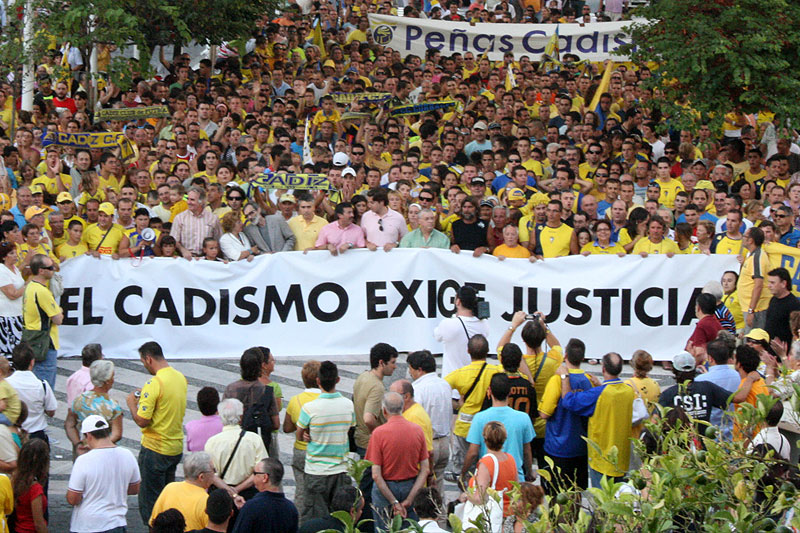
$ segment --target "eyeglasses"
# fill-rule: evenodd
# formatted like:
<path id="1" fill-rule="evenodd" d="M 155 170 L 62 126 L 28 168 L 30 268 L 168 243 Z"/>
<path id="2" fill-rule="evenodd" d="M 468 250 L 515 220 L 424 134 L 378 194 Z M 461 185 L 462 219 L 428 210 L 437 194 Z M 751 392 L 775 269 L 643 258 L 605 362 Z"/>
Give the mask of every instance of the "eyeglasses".
<path id="1" fill-rule="evenodd" d="M 242 201 L 244 197 L 240 196 L 229 196 L 228 199 L 230 201 Z"/>
<path id="2" fill-rule="evenodd" d="M 268 474 L 267 472 L 263 472 L 255 471 L 254 469 L 253 474 L 256 475 L 264 475 Z"/>
<path id="3" fill-rule="evenodd" d="M 50 265 L 45 267 L 46 266 L 39 267 L 41 271 L 42 270 L 48 270 L 53 271 L 55 270 L 55 266 L 54 265 Z"/>
<path id="4" fill-rule="evenodd" d="M 509 159 L 508 161 L 511 163 L 520 163 L 521 161 L 521 159 Z"/>
<path id="5" fill-rule="evenodd" d="M 773 218 L 786 218 L 789 216 L 785 214 L 781 214 L 775 213 L 774 215 L 773 213 Z"/>
<path id="6" fill-rule="evenodd" d="M 380 231 L 384 231 L 384 228 L 382 219 L 378 219 L 379 229 Z"/>
<path id="7" fill-rule="evenodd" d="M 664 154 L 674 154 L 677 152 L 674 150 L 665 150 Z"/>
<path id="8" fill-rule="evenodd" d="M 605 173 L 603 174 L 597 173 L 596 172 L 595 177 L 609 177 L 609 174 Z"/>
<path id="9" fill-rule="evenodd" d="M 351 152 L 351 155 L 356 156 L 364 155 L 366 153 L 362 151 L 360 152 Z"/>
<path id="10" fill-rule="evenodd" d="M 602 151 L 591 150 L 586 153 L 591 154 L 598 154 L 596 155 L 602 154 Z"/>

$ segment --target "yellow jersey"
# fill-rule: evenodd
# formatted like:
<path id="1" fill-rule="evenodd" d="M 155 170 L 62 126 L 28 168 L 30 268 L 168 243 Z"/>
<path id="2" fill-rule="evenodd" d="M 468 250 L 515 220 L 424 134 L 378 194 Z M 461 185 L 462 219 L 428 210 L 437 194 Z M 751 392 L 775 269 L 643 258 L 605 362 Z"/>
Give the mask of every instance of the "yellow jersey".
<path id="1" fill-rule="evenodd" d="M 556 229 L 546 225 L 536 227 L 537 236 L 536 249 L 542 257 L 547 258 L 562 257 L 570 255 L 570 246 L 573 234 L 573 228 L 562 222 Z"/>
<path id="2" fill-rule="evenodd" d="M 168 366 L 159 370 L 142 388 L 137 411 L 137 416 L 151 421 L 149 425 L 142 429 L 141 445 L 160 454 L 172 456 L 181 454 L 183 450 L 183 419 L 185 414 L 187 390 L 188 386 L 186 379 L 181 373 L 172 367 Z"/>
<path id="3" fill-rule="evenodd" d="M 638 254 L 645 252 L 648 254 L 665 254 L 670 253 L 679 254 L 680 251 L 676 243 L 672 240 L 668 238 L 664 238 L 658 243 L 654 243 L 648 238 L 642 238 L 637 242 L 632 251 L 633 254 Z"/>
<path id="4" fill-rule="evenodd" d="M 668 208 L 673 210 L 674 206 L 675 198 L 678 192 L 686 190 L 683 185 L 678 179 L 670 179 L 668 183 L 657 179 L 656 182 L 660 186 L 661 190 L 658 202 Z"/>

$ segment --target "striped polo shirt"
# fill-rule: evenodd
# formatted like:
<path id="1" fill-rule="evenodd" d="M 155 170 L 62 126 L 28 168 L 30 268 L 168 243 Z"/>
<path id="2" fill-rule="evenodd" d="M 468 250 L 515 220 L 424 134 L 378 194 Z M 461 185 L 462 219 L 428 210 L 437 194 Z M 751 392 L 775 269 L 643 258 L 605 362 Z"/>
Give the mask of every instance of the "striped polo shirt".
<path id="1" fill-rule="evenodd" d="M 347 472 L 345 456 L 349 451 L 348 431 L 350 427 L 355 426 L 355 413 L 352 401 L 344 397 L 339 392 L 329 393 L 323 392 L 318 398 L 303 405 L 297 424 L 299 428 L 310 429 L 311 440 L 308 444 L 305 465 L 305 473 L 313 475 L 329 475 Z"/>

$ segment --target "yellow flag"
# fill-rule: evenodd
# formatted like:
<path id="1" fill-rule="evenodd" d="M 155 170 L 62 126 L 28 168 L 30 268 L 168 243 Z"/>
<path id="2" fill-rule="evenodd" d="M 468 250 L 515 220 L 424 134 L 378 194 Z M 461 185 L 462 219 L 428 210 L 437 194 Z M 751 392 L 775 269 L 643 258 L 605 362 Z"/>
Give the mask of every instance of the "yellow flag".
<path id="1" fill-rule="evenodd" d="M 763 250 L 767 253 L 771 268 L 777 268 L 781 267 L 787 269 L 792 279 L 790 289 L 795 296 L 800 296 L 800 271 L 800 249 L 777 243 L 764 243 Z"/>
<path id="2" fill-rule="evenodd" d="M 607 60 L 605 64 L 606 69 L 599 85 L 588 108 L 589 110 L 596 111 L 597 107 L 599 104 L 601 94 L 607 92 L 610 82 L 610 78 L 614 68 L 614 62 Z"/>
<path id="3" fill-rule="evenodd" d="M 323 37 L 321 27 L 321 23 L 318 17 L 316 23 L 312 32 L 313 36 L 312 40 L 313 44 L 317 46 L 320 50 L 321 56 L 323 59 L 327 56 Z"/>
<path id="4" fill-rule="evenodd" d="M 513 71 L 511 63 L 509 63 L 506 74 L 505 81 L 505 90 L 508 92 L 517 86 L 517 83 Z"/>

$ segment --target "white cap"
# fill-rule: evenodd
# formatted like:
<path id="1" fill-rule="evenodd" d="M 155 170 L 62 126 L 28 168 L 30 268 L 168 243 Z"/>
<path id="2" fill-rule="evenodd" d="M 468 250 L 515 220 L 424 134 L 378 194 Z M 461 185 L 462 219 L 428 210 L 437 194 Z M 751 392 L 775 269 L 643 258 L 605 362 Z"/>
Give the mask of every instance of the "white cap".
<path id="1" fill-rule="evenodd" d="M 109 428 L 109 425 L 105 418 L 99 415 L 91 415 L 86 417 L 81 424 L 81 433 L 85 434 L 99 430 Z"/>
<path id="2" fill-rule="evenodd" d="M 337 167 L 343 167 L 347 165 L 349 161 L 348 157 L 345 153 L 341 152 L 336 152 L 333 157 L 333 165 Z"/>
<path id="3" fill-rule="evenodd" d="M 672 364 L 675 369 L 682 372 L 689 372 L 695 370 L 696 366 L 696 361 L 693 355 L 685 351 L 683 351 L 674 356 L 672 360 Z"/>
<path id="4" fill-rule="evenodd" d="M 356 171 L 351 167 L 345 167 L 342 172 L 342 176 L 351 175 L 355 177 L 356 175 Z"/>

